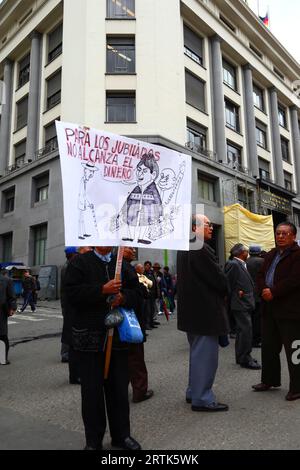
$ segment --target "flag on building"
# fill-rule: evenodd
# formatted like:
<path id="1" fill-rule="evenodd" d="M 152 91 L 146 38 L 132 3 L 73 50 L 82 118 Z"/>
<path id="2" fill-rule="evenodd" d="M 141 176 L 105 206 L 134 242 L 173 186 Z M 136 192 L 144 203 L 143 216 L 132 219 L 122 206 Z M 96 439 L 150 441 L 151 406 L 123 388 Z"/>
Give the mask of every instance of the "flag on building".
<path id="1" fill-rule="evenodd" d="M 269 14 L 268 11 L 264 17 L 260 16 L 259 17 L 260 19 L 266 27 L 269 27 Z"/>

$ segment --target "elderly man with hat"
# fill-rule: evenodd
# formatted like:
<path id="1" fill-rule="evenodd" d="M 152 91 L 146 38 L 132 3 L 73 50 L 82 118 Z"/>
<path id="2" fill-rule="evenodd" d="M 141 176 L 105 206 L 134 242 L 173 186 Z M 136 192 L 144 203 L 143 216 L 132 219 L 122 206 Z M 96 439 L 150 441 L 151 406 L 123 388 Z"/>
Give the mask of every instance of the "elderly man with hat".
<path id="1" fill-rule="evenodd" d="M 253 335 L 252 344 L 253 347 L 261 347 L 261 298 L 257 291 L 256 285 L 256 281 L 258 273 L 262 266 L 264 261 L 262 255 L 261 257 L 262 250 L 260 245 L 251 245 L 249 248 L 249 257 L 246 261 L 248 271 L 251 276 L 254 283 L 255 289 L 254 293 L 255 299 L 255 308 L 252 313 L 252 330 Z"/>

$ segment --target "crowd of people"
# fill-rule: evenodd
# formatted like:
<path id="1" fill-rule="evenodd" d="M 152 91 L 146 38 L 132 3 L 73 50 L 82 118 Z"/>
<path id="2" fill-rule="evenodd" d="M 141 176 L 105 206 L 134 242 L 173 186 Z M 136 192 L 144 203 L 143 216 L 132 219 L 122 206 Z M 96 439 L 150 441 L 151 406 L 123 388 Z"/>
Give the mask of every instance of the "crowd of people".
<path id="1" fill-rule="evenodd" d="M 276 247 L 266 254 L 259 245 L 246 246 L 240 242 L 231 247 L 230 256 L 223 270 L 209 244 L 213 233 L 213 225 L 205 215 L 197 214 L 192 217 L 192 238 L 190 251 L 179 251 L 177 255 L 177 274 L 174 278 L 166 265 L 163 270 L 158 262 L 135 263 L 137 251 L 130 247 L 125 247 L 120 279 L 115 277 L 117 261 L 116 250 L 111 247 L 65 247 L 66 263 L 61 272 L 61 301 L 63 320 L 61 360 L 68 363 L 70 384 L 81 384 L 81 405 L 86 441 L 85 450 L 101 450 L 108 418 L 112 446 L 132 451 L 141 450 L 141 445 L 131 436 L 130 427 L 128 385 L 132 384 L 132 402 L 138 403 L 153 397 L 154 391 L 150 388 L 144 348 L 150 330 L 159 327 L 158 316 L 167 312 L 167 316 L 177 310 L 178 329 L 186 333 L 189 346 L 189 369 L 185 398 L 194 412 L 209 412 L 228 411 L 228 404 L 218 402 L 213 389 L 214 382 L 218 366 L 219 347 L 229 345 L 228 337 L 235 338 L 235 361 L 240 367 L 252 370 L 261 370 L 261 382 L 252 386 L 254 392 L 265 392 L 281 386 L 280 352 L 284 345 L 290 380 L 286 401 L 300 400 L 300 361 L 299 357 L 300 331 L 299 311 L 300 297 L 300 248 L 296 242 L 297 228 L 290 222 L 280 223 L 275 230 Z M 117 327 L 114 330 L 108 375 L 105 376 L 109 330 L 105 326 L 106 316 L 118 307 L 134 310 L 143 334 L 143 342 L 129 344 L 121 341 Z M 17 310 L 12 281 L 6 276 L 0 275 L 0 338 L 6 346 L 6 364 L 8 351 L 7 318 Z M 25 273 L 23 286 L 24 296 L 22 311 L 29 305 L 35 310 L 33 291 L 38 287 L 29 273 Z M 261 365 L 252 354 L 252 348 L 261 348 Z M 199 250 L 192 246 L 199 238 L 205 242 Z"/>
<path id="2" fill-rule="evenodd" d="M 297 230 L 294 224 L 288 221 L 280 223 L 275 230 L 276 247 L 267 253 L 262 253 L 260 246 L 251 246 L 249 259 L 249 250 L 240 242 L 231 248 L 230 258 L 222 271 L 208 242 L 212 239 L 213 226 L 207 217 L 199 214 L 193 216 L 192 227 L 196 239 L 205 240 L 202 249 L 178 253 L 177 262 L 178 329 L 186 332 L 190 348 L 189 377 L 186 393 L 186 401 L 191 404 L 192 411 L 228 411 L 228 404 L 219 403 L 213 392 L 213 385 L 218 366 L 219 344 L 224 347 L 224 336 L 231 332 L 231 336 L 236 338 L 235 347 L 235 360 L 241 367 L 261 371 L 261 382 L 252 386 L 255 392 L 266 392 L 281 385 L 280 353 L 284 345 L 288 366 L 290 381 L 286 400 L 291 401 L 300 399 L 300 361 L 299 357 L 300 323 L 299 311 L 300 299 L 300 248 L 296 241 Z M 252 346 L 261 347 L 262 366 L 252 356 Z"/>

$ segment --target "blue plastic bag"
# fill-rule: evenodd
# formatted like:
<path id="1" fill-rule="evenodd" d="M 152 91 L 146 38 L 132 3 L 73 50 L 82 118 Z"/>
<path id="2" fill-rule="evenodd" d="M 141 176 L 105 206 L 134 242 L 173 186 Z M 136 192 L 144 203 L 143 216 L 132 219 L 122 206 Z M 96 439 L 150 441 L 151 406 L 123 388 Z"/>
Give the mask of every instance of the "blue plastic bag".
<path id="1" fill-rule="evenodd" d="M 144 338 L 141 328 L 133 309 L 126 309 L 119 306 L 119 309 L 125 319 L 122 322 L 118 327 L 119 337 L 122 342 L 135 343 L 142 343 Z"/>

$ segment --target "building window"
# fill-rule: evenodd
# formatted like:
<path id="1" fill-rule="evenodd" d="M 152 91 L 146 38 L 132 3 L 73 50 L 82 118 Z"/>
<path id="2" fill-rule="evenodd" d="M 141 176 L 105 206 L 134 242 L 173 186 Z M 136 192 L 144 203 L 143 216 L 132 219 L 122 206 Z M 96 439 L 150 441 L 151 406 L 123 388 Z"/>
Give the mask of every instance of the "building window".
<path id="1" fill-rule="evenodd" d="M 45 264 L 46 259 L 46 255 L 47 233 L 47 224 L 43 224 L 35 227 L 33 227 L 33 236 L 34 246 L 33 261 L 33 265 L 41 265 Z"/>
<path id="2" fill-rule="evenodd" d="M 227 20 L 227 18 L 226 18 L 221 14 L 220 13 L 219 17 L 222 22 L 233 32 L 235 33 L 236 31 L 236 29 L 234 25 Z"/>
<path id="3" fill-rule="evenodd" d="M 50 33 L 48 35 L 48 63 L 52 61 L 60 55 L 61 55 L 62 51 L 63 28 L 63 27 L 62 23 L 57 28 Z"/>
<path id="4" fill-rule="evenodd" d="M 215 190 L 216 182 L 215 180 L 204 175 L 199 172 L 198 173 L 198 194 L 199 198 L 212 202 L 216 202 L 216 192 Z"/>
<path id="5" fill-rule="evenodd" d="M 13 212 L 15 207 L 15 187 L 14 187 L 7 190 L 3 191 L 3 199 L 4 203 L 3 206 L 3 211 L 5 214 Z"/>
<path id="6" fill-rule="evenodd" d="M 201 151 L 205 151 L 207 148 L 207 129 L 199 124 L 192 121 L 188 119 L 187 122 L 187 141 L 188 147 L 201 153 Z"/>
<path id="7" fill-rule="evenodd" d="M 287 128 L 286 111 L 284 107 L 278 106 L 278 113 L 279 125 L 285 128 Z"/>
<path id="8" fill-rule="evenodd" d="M 12 261 L 12 247 L 13 235 L 12 233 L 9 233 L 1 235 L 1 241 L 2 249 L 1 258 L 2 262 L 6 263 Z"/>
<path id="9" fill-rule="evenodd" d="M 33 183 L 34 201 L 35 203 L 47 200 L 48 199 L 49 181 L 49 172 L 46 173 L 38 176 L 33 179 Z"/>
<path id="10" fill-rule="evenodd" d="M 107 37 L 107 73 L 111 73 L 128 74 L 135 72 L 135 37 Z"/>
<path id="11" fill-rule="evenodd" d="M 59 104 L 61 101 L 61 69 L 60 71 L 47 80 L 47 110 L 48 110 Z"/>
<path id="12" fill-rule="evenodd" d="M 223 83 L 227 85 L 234 90 L 237 90 L 236 72 L 236 68 L 223 59 Z"/>
<path id="13" fill-rule="evenodd" d="M 295 208 L 293 212 L 294 218 L 294 222 L 297 227 L 300 227 L 300 212 L 299 210 L 295 210 Z"/>
<path id="14" fill-rule="evenodd" d="M 227 100 L 225 100 L 225 116 L 226 126 L 238 132 L 240 131 L 239 118 L 239 107 Z"/>
<path id="15" fill-rule="evenodd" d="M 284 172 L 284 186 L 286 190 L 292 191 L 293 189 L 292 179 L 292 175 L 289 173 L 285 171 Z"/>
<path id="16" fill-rule="evenodd" d="M 264 111 L 264 95 L 263 90 L 254 84 L 253 85 L 253 95 L 254 105 L 261 110 Z"/>
<path id="17" fill-rule="evenodd" d="M 185 73 L 186 87 L 186 102 L 192 106 L 200 110 L 201 111 L 205 111 L 205 82 L 204 82 L 190 73 L 186 69 Z"/>
<path id="18" fill-rule="evenodd" d="M 126 19 L 135 17 L 135 0 L 107 0 L 107 17 L 110 18 L 124 18 Z"/>
<path id="19" fill-rule="evenodd" d="M 261 59 L 263 59 L 263 55 L 254 45 L 250 43 L 249 46 L 250 49 Z"/>
<path id="20" fill-rule="evenodd" d="M 291 161 L 290 160 L 289 149 L 289 141 L 283 137 L 281 135 L 281 143 L 282 159 L 287 162 Z"/>
<path id="21" fill-rule="evenodd" d="M 17 168 L 23 164 L 24 164 L 26 152 L 26 140 L 23 141 L 19 143 L 14 146 L 15 154 L 15 165 Z"/>
<path id="22" fill-rule="evenodd" d="M 28 113 L 28 96 L 27 96 L 21 100 L 17 103 L 17 115 L 16 126 L 16 130 L 18 130 L 27 125 Z"/>
<path id="23" fill-rule="evenodd" d="M 30 54 L 27 54 L 19 63 L 19 70 L 18 83 L 18 87 L 20 88 L 28 82 L 30 77 Z"/>
<path id="24" fill-rule="evenodd" d="M 121 93 L 107 92 L 106 99 L 106 108 L 107 114 L 106 118 L 107 122 L 135 122 L 136 118 L 136 107 L 135 92 Z"/>
<path id="25" fill-rule="evenodd" d="M 230 166 L 234 169 L 238 169 L 239 165 L 241 166 L 242 165 L 241 148 L 235 145 L 228 141 L 227 142 L 227 161 Z"/>
<path id="26" fill-rule="evenodd" d="M 261 179 L 264 180 L 270 181 L 270 163 L 265 160 L 259 158 L 258 160 L 259 162 L 259 174 Z"/>
<path id="27" fill-rule="evenodd" d="M 267 130 L 266 126 L 262 123 L 258 121 L 256 121 L 256 141 L 259 146 L 265 149 L 267 148 Z"/>
<path id="28" fill-rule="evenodd" d="M 201 65 L 203 65 L 203 40 L 189 28 L 185 25 L 184 26 L 184 53 L 194 61 Z"/>
<path id="29" fill-rule="evenodd" d="M 246 189 L 248 188 L 242 187 L 238 187 L 238 202 L 245 208 L 250 211 L 253 211 L 254 209 L 254 195 L 253 191 Z"/>
<path id="30" fill-rule="evenodd" d="M 45 146 L 49 152 L 50 152 L 58 148 L 58 142 L 57 138 L 56 127 L 55 122 L 52 123 L 45 127 Z"/>

